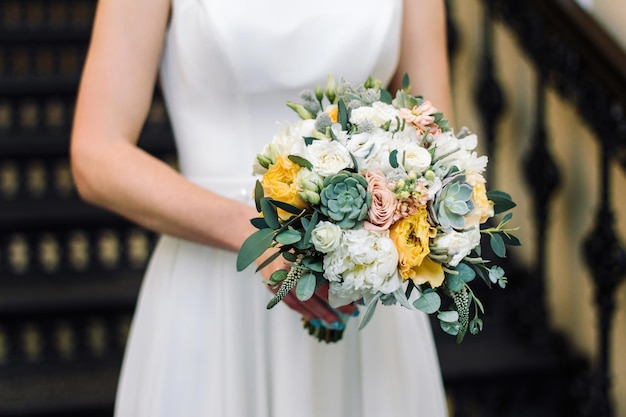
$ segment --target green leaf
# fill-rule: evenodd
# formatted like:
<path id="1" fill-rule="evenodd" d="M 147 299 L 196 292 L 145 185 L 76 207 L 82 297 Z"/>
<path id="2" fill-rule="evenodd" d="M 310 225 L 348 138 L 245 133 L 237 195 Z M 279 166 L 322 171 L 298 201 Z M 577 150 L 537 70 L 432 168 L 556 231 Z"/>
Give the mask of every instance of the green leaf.
<path id="1" fill-rule="evenodd" d="M 311 145 L 313 142 L 319 140 L 319 139 L 314 137 L 310 137 L 304 136 L 306 137 L 303 137 L 306 147 L 307 146 Z"/>
<path id="2" fill-rule="evenodd" d="M 254 193 L 256 209 L 259 213 L 262 211 L 261 206 L 261 201 L 264 197 L 264 190 L 260 181 L 257 180 L 255 184 L 255 188 Z"/>
<path id="3" fill-rule="evenodd" d="M 513 213 L 507 213 L 503 218 L 500 223 L 500 224 L 504 224 L 511 220 L 513 216 Z"/>
<path id="4" fill-rule="evenodd" d="M 277 210 L 275 205 L 271 203 L 271 199 L 267 198 L 263 198 L 261 201 L 261 206 L 263 217 L 270 228 L 275 229 L 279 229 L 281 226 L 279 222 L 278 217 Z"/>
<path id="5" fill-rule="evenodd" d="M 258 218 L 254 218 L 250 220 L 251 224 L 258 229 L 268 228 L 269 227 L 267 224 L 267 223 L 264 218 L 260 217 Z"/>
<path id="6" fill-rule="evenodd" d="M 493 251 L 498 257 L 502 258 L 506 257 L 506 247 L 502 238 L 499 233 L 495 233 L 490 236 L 490 245 Z"/>
<path id="7" fill-rule="evenodd" d="M 260 256 L 265 252 L 265 250 L 271 246 L 273 242 L 275 233 L 273 229 L 262 229 L 255 232 L 246 239 L 238 253 L 237 258 L 237 270 L 242 271 L 246 268 Z"/>
<path id="8" fill-rule="evenodd" d="M 482 331 L 483 327 L 483 320 L 477 317 L 470 321 L 469 326 L 469 330 L 472 335 L 475 335 Z"/>
<path id="9" fill-rule="evenodd" d="M 393 98 L 389 91 L 385 89 L 381 89 L 380 92 L 380 101 L 386 104 L 392 105 Z"/>
<path id="10" fill-rule="evenodd" d="M 457 273 L 458 271 L 458 276 L 460 277 L 463 282 L 468 283 L 475 279 L 476 274 L 475 270 L 470 266 L 464 263 L 459 263 L 456 268 Z"/>
<path id="11" fill-rule="evenodd" d="M 296 294 L 297 298 L 301 301 L 306 301 L 310 299 L 313 295 L 315 291 L 316 287 L 316 278 L 314 274 L 309 271 L 301 276 L 296 286 Z"/>
<path id="12" fill-rule="evenodd" d="M 513 235 L 504 233 L 501 236 L 505 244 L 505 245 L 512 246 L 521 246 L 521 243 L 518 238 Z"/>
<path id="13" fill-rule="evenodd" d="M 343 100 L 344 99 L 340 99 L 338 103 L 338 119 L 344 131 L 348 130 L 348 112 L 345 104 Z"/>
<path id="14" fill-rule="evenodd" d="M 281 252 L 280 251 L 276 251 L 270 256 L 266 259 L 258 266 L 256 270 L 257 272 L 261 270 L 271 263 L 274 260 L 281 255 Z"/>
<path id="15" fill-rule="evenodd" d="M 302 211 L 303 210 L 299 208 L 290 204 L 277 200 L 271 200 L 271 204 L 287 212 L 295 215 L 299 215 Z"/>
<path id="16" fill-rule="evenodd" d="M 408 73 L 405 73 L 402 78 L 402 89 L 406 92 L 408 92 L 410 88 L 410 79 Z"/>
<path id="17" fill-rule="evenodd" d="M 289 229 L 277 234 L 275 240 L 279 243 L 286 245 L 290 245 L 300 241 L 302 238 L 302 234 L 294 229 Z"/>
<path id="18" fill-rule="evenodd" d="M 487 192 L 487 198 L 494 202 L 494 214 L 498 214 L 509 210 L 517 206 L 512 200 L 511 196 L 504 192 L 496 190 L 491 191 Z"/>
<path id="19" fill-rule="evenodd" d="M 309 161 L 304 158 L 301 157 L 296 155 L 289 155 L 288 158 L 290 160 L 301 167 L 311 169 L 313 166 Z"/>
<path id="20" fill-rule="evenodd" d="M 398 156 L 398 151 L 399 150 L 395 149 L 391 152 L 390 153 L 389 158 L 389 162 L 392 168 L 398 168 L 399 164 L 398 163 L 397 154 Z"/>
<path id="21" fill-rule="evenodd" d="M 270 281 L 275 284 L 278 283 L 282 282 L 287 276 L 289 271 L 282 269 L 273 272 L 270 277 Z"/>
<path id="22" fill-rule="evenodd" d="M 298 255 L 294 253 L 287 251 L 282 253 L 283 258 L 289 262 L 296 262 Z"/>
<path id="23" fill-rule="evenodd" d="M 413 306 L 419 310 L 429 314 L 435 313 L 440 308 L 441 304 L 441 299 L 439 295 L 435 292 L 424 292 L 418 299 L 413 302 Z"/>
<path id="24" fill-rule="evenodd" d="M 460 328 L 461 327 L 459 322 L 451 322 L 453 323 L 443 321 L 439 321 L 441 327 L 443 331 L 450 335 L 454 336 L 458 335 Z"/>
<path id="25" fill-rule="evenodd" d="M 305 232 L 303 239 L 303 243 L 307 246 L 310 242 L 312 233 L 319 220 L 319 214 L 316 210 L 312 215 L 310 219 L 302 218 L 302 222 Z"/>
<path id="26" fill-rule="evenodd" d="M 457 322 L 459 318 L 459 313 L 456 311 L 442 311 L 438 313 L 437 318 L 441 321 L 450 323 Z"/>
<path id="27" fill-rule="evenodd" d="M 464 285 L 464 283 L 463 279 L 458 275 L 460 274 L 446 274 L 446 284 L 449 290 L 453 292 L 461 291 Z"/>
<path id="28" fill-rule="evenodd" d="M 398 289 L 393 292 L 394 297 L 399 304 L 404 307 L 408 309 L 411 309 L 411 305 L 408 300 L 406 295 L 405 292 L 402 287 L 399 287 Z"/>
<path id="29" fill-rule="evenodd" d="M 379 292 L 371 299 L 366 308 L 366 311 L 359 325 L 358 330 L 362 330 L 369 322 L 373 316 L 377 306 L 378 302 L 383 294 Z"/>
<path id="30" fill-rule="evenodd" d="M 324 262 L 320 259 L 307 256 L 303 258 L 302 263 L 305 266 L 315 272 L 324 272 L 323 263 Z"/>

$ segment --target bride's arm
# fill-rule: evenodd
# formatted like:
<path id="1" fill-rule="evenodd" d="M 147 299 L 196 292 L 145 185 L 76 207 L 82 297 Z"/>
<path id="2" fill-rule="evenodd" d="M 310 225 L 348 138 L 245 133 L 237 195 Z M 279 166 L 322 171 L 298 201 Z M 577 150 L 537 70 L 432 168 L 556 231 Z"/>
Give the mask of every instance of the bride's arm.
<path id="1" fill-rule="evenodd" d="M 105 0 L 99 2 L 91 43 L 82 78 L 77 103 L 71 145 L 72 168 L 77 188 L 81 196 L 91 203 L 104 207 L 148 228 L 194 241 L 235 251 L 253 230 L 246 220 L 256 215 L 255 211 L 246 205 L 212 194 L 189 182 L 165 164 L 135 146 L 151 102 L 170 6 L 168 0 Z"/>
<path id="2" fill-rule="evenodd" d="M 450 93 L 449 70 L 447 51 L 447 41 L 445 21 L 445 9 L 444 0 L 405 0 L 403 17 L 400 58 L 397 70 L 390 87 L 392 94 L 401 87 L 401 80 L 405 73 L 409 75 L 412 87 L 411 94 L 422 95 L 428 100 L 452 122 L 453 117 Z"/>
<path id="3" fill-rule="evenodd" d="M 237 251 L 245 239 L 255 230 L 248 220 L 258 215 L 252 207 L 217 195 L 191 183 L 164 163 L 138 148 L 136 144 L 150 106 L 166 29 L 170 5 L 168 0 L 99 0 L 91 42 L 80 86 L 71 141 L 71 160 L 73 176 L 79 193 L 85 200 L 115 212 L 149 229 L 232 251 Z M 320 318 L 328 322 L 339 320 L 336 314 L 320 299 L 315 297 L 305 304 L 292 297 L 286 297 L 286 303 L 309 319 Z M 283 266 L 279 259 L 272 264 L 274 270 Z M 266 278 L 272 270 L 266 267 L 264 274 Z"/>

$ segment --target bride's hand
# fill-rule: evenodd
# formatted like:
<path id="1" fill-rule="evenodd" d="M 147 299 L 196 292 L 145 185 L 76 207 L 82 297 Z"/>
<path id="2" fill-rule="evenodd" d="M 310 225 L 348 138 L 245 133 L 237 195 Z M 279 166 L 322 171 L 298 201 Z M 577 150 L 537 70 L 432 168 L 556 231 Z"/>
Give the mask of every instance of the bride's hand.
<path id="1" fill-rule="evenodd" d="M 329 287 L 327 282 L 317 288 L 313 296 L 308 301 L 300 301 L 296 296 L 294 290 L 290 291 L 282 300 L 292 309 L 300 313 L 306 321 L 311 322 L 318 320 L 338 330 L 343 329 L 347 320 L 346 316 L 353 316 L 358 307 L 354 303 L 334 309 L 328 303 L 328 293 Z M 263 278 L 267 281 L 273 272 L 280 269 L 288 269 L 287 265 L 282 257 L 278 257 L 272 263 L 265 267 L 262 271 Z M 269 287 L 275 293 L 277 289 Z"/>

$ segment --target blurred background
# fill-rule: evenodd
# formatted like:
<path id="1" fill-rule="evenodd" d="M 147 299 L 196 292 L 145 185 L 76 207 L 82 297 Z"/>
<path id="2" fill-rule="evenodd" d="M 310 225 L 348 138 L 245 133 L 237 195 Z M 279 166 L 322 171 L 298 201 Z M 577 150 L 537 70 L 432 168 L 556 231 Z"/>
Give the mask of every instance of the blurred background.
<path id="1" fill-rule="evenodd" d="M 626 235 L 626 24 L 626 3 L 622 0 L 448 0 L 448 30 L 456 126 L 467 126 L 478 133 L 483 151 L 490 156 L 488 186 L 510 192 L 518 205 L 512 217 L 524 246 L 510 250 L 504 266 L 510 281 L 507 290 L 485 288 L 479 292 L 486 308 L 484 332 L 457 345 L 433 323 L 452 416 L 561 416 L 626 417 L 626 284 L 626 253 L 621 239 Z M 118 217 L 80 202 L 73 187 L 68 158 L 68 146 L 75 96 L 89 38 L 96 0 L 0 0 L 0 416 L 112 416 L 113 400 L 126 337 L 142 275 L 156 236 Z M 163 102 L 157 86 L 150 115 L 142 133 L 140 146 L 175 167 L 176 155 Z"/>

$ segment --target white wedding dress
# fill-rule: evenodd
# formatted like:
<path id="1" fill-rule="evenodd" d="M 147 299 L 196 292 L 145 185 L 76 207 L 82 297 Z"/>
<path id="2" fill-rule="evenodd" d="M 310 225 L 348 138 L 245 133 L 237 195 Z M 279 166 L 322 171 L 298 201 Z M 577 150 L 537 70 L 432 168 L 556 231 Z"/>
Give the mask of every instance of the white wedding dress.
<path id="1" fill-rule="evenodd" d="M 281 304 L 271 310 L 265 310 L 271 295 L 252 268 L 238 274 L 235 254 L 164 236 L 158 244 L 144 279 L 129 338 L 116 400 L 116 417 L 444 417 L 447 413 L 438 360 L 427 316 L 398 306 L 379 306 L 372 321 L 361 331 L 357 331 L 359 317 L 351 319 L 341 342 L 334 344 L 319 343 L 302 329 L 300 315 Z M 398 59 L 402 0 L 318 0 L 310 3 L 293 0 L 174 0 L 162 64 L 162 83 L 179 153 L 181 172 L 192 181 L 220 194 L 249 202 L 253 184 L 252 167 L 255 156 L 278 130 L 277 122 L 295 121 L 298 116 L 284 105 L 287 100 L 298 101 L 300 90 L 324 84 L 328 73 L 359 83 L 370 75 L 388 82 Z"/>

